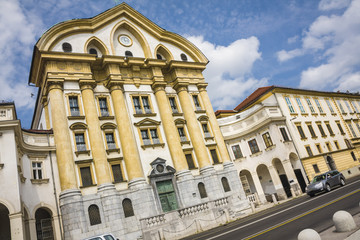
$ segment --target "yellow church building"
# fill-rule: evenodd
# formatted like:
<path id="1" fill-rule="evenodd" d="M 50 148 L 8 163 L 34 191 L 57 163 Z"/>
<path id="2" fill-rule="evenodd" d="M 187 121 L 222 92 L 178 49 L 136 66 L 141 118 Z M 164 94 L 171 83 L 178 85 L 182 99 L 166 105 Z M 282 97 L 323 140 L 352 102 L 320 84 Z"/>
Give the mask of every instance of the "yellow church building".
<path id="1" fill-rule="evenodd" d="M 71 20 L 57 24 L 44 33 L 34 47 L 29 83 L 39 88 L 31 129 L 53 130 L 60 185 L 59 204 L 65 239 L 80 239 L 109 231 L 120 239 L 152 239 L 158 236 L 169 239 L 190 234 L 207 229 L 237 218 L 249 210 L 249 205 L 237 174 L 227 150 L 206 90 L 207 84 L 202 74 L 208 62 L 202 52 L 185 38 L 162 29 L 126 4 L 123 3 L 92 18 Z"/>

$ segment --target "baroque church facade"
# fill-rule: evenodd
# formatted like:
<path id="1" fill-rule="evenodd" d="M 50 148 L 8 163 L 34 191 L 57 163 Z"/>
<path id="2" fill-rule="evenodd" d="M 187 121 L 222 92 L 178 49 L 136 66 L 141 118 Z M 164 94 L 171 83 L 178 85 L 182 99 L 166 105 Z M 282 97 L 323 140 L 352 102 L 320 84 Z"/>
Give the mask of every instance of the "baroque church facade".
<path id="1" fill-rule="evenodd" d="M 80 239 L 107 232 L 126 239 L 167 239 L 187 235 L 213 227 L 239 217 L 251 210 L 234 165 L 231 161 L 206 90 L 207 84 L 202 73 L 209 61 L 195 46 L 183 37 L 160 28 L 126 4 L 123 3 L 92 18 L 71 20 L 57 24 L 44 33 L 34 48 L 29 83 L 39 88 L 31 129 L 53 130 L 53 134 L 59 182 L 57 196 L 65 239 Z"/>

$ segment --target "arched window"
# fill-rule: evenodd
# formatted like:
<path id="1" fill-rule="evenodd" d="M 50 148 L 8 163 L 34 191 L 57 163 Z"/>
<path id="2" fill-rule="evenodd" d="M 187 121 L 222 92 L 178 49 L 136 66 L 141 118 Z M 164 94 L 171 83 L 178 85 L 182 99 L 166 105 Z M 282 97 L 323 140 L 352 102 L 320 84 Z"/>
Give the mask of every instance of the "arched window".
<path id="1" fill-rule="evenodd" d="M 122 204 L 124 212 L 125 217 L 129 217 L 134 216 L 134 213 L 132 204 L 131 200 L 126 198 L 126 199 L 123 200 Z"/>
<path id="2" fill-rule="evenodd" d="M 223 177 L 221 180 L 223 187 L 224 191 L 227 192 L 231 191 L 227 178 Z"/>
<path id="3" fill-rule="evenodd" d="M 64 52 L 72 52 L 72 48 L 71 44 L 70 44 L 66 42 L 65 41 L 62 45 L 62 48 Z"/>
<path id="4" fill-rule="evenodd" d="M 200 195 L 201 198 L 205 198 L 207 197 L 207 193 L 205 187 L 205 186 L 201 181 L 198 185 L 198 188 Z"/>
<path id="5" fill-rule="evenodd" d="M 98 53 L 96 49 L 92 48 L 89 49 L 89 54 L 96 54 L 94 55 L 98 56 Z"/>
<path id="6" fill-rule="evenodd" d="M 93 204 L 94 205 L 90 205 L 88 209 L 89 218 L 90 222 L 90 225 L 94 225 L 101 224 L 101 219 L 99 210 L 98 206 Z"/>
<path id="7" fill-rule="evenodd" d="M 180 55 L 182 61 L 187 61 L 188 60 L 186 55 L 183 53 Z"/>
<path id="8" fill-rule="evenodd" d="M 131 51 L 125 51 L 125 56 L 128 57 L 133 57 L 133 55 Z"/>
<path id="9" fill-rule="evenodd" d="M 157 58 L 157 59 L 162 60 L 163 59 L 161 55 L 160 54 L 156 54 Z"/>

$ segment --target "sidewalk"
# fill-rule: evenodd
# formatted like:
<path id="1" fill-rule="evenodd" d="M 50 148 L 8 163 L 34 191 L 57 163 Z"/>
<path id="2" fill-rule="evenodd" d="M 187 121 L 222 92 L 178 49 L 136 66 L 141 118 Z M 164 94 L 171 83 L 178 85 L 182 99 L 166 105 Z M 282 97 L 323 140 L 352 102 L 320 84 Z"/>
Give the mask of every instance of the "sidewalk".
<path id="1" fill-rule="evenodd" d="M 349 232 L 336 232 L 335 226 L 333 226 L 320 233 L 320 236 L 322 240 L 359 240 L 360 238 L 360 214 L 357 214 L 353 216 L 355 222 L 357 226 L 357 229 L 354 230 Z"/>

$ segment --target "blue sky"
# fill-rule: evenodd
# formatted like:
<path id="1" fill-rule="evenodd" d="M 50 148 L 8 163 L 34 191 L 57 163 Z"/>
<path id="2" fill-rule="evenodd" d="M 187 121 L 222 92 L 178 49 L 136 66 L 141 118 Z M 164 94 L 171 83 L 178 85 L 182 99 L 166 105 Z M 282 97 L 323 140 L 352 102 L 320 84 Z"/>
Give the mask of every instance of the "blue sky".
<path id="1" fill-rule="evenodd" d="M 128 4 L 164 29 L 185 36 L 202 50 L 210 61 L 204 74 L 209 85 L 208 90 L 214 109 L 232 109 L 258 87 L 273 85 L 331 91 L 341 90 L 355 92 L 360 90 L 360 0 L 317 0 L 305 1 L 291 0 L 287 1 L 279 0 L 181 0 L 127 0 Z M 92 17 L 114 6 L 122 1 L 104 0 L 0 0 L 1 5 L 0 14 L 0 51 L 3 55 L 0 59 L 0 100 L 14 100 L 24 128 L 29 128 L 35 103 L 36 88 L 27 86 L 33 46 L 43 33 L 58 22 L 76 18 L 87 18 Z"/>

